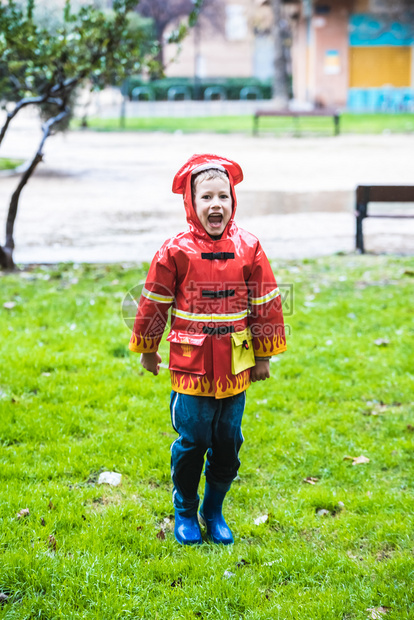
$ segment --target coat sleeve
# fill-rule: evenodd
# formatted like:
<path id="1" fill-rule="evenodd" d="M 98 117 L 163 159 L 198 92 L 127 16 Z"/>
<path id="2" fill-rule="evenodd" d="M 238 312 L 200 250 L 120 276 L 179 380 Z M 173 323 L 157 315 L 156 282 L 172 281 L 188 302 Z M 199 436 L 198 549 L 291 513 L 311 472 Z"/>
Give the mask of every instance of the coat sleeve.
<path id="1" fill-rule="evenodd" d="M 148 352 L 156 352 L 162 337 L 168 317 L 168 311 L 174 300 L 176 281 L 176 273 L 175 262 L 171 256 L 166 242 L 156 254 L 151 264 L 148 274 L 139 302 L 129 347 L 131 351 L 139 353 Z"/>
<path id="2" fill-rule="evenodd" d="M 273 356 L 286 350 L 286 340 L 282 308 L 281 295 L 272 270 L 268 260 L 259 242 L 258 242 L 251 272 L 247 283 L 249 294 L 249 325 L 252 333 L 255 358 Z"/>

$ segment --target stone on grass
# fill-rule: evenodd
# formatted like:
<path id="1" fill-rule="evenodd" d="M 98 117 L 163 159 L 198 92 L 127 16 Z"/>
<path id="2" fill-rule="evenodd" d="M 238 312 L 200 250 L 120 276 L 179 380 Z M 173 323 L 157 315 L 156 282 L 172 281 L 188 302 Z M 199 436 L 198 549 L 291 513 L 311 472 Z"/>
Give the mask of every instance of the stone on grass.
<path id="1" fill-rule="evenodd" d="M 269 518 L 267 514 L 260 516 L 255 519 L 254 522 L 255 525 L 259 525 L 265 523 L 268 519 Z"/>
<path id="2" fill-rule="evenodd" d="M 30 512 L 28 508 L 25 508 L 21 510 L 16 514 L 17 519 L 20 519 L 26 517 L 30 515 Z"/>
<path id="3" fill-rule="evenodd" d="M 235 573 L 234 573 L 229 570 L 225 570 L 224 574 L 223 575 L 226 579 L 230 579 L 234 577 L 235 575 Z"/>
<path id="4" fill-rule="evenodd" d="M 98 484 L 108 484 L 112 486 L 116 486 L 120 485 L 122 476 L 121 474 L 115 472 L 111 472 L 107 471 L 108 472 L 102 472 L 99 476 L 98 480 Z"/>
<path id="5" fill-rule="evenodd" d="M 317 511 L 317 515 L 320 516 L 327 516 L 331 515 L 331 512 L 328 510 L 323 508 L 318 510 Z"/>

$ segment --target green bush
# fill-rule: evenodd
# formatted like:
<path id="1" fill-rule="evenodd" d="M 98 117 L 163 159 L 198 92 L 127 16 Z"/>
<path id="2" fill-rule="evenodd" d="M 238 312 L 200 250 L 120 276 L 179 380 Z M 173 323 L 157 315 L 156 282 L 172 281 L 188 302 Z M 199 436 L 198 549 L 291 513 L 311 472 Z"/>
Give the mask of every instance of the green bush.
<path id="1" fill-rule="evenodd" d="M 25 160 L 18 159 L 20 160 L 7 158 L 2 157 L 1 159 L 0 157 L 0 170 L 12 170 L 21 165 L 24 161 Z"/>
<path id="2" fill-rule="evenodd" d="M 191 99 L 204 99 L 204 94 L 207 88 L 219 88 L 224 90 L 227 100 L 239 100 L 242 89 L 246 87 L 254 87 L 260 89 L 263 99 L 270 99 L 272 95 L 271 83 L 270 80 L 264 81 L 254 78 L 212 78 L 203 80 L 199 80 L 197 86 L 193 78 L 178 77 L 176 78 L 166 78 L 149 82 L 137 76 L 130 78 L 124 90 L 132 100 L 132 91 L 138 87 L 145 87 L 149 88 L 153 95 L 153 99 L 157 101 L 163 101 L 168 100 L 168 90 L 172 87 L 186 88 Z"/>

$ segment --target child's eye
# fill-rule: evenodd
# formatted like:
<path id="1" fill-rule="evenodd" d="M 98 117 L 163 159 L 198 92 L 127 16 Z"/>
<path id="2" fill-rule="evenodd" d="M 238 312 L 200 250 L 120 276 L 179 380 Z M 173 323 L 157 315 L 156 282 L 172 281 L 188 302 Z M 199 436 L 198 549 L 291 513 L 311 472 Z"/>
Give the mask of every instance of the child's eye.
<path id="1" fill-rule="evenodd" d="M 227 199 L 230 197 L 226 194 L 223 194 L 219 197 L 222 199 Z"/>
<path id="2" fill-rule="evenodd" d="M 202 199 L 209 199 L 210 197 L 210 195 L 206 195 L 208 194 L 204 195 L 203 194 Z"/>

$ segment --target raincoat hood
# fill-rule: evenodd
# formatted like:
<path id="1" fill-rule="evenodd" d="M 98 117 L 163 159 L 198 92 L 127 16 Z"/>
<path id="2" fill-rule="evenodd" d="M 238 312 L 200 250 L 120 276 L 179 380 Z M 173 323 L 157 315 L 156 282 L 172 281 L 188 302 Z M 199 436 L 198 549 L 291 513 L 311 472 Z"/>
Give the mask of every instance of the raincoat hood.
<path id="1" fill-rule="evenodd" d="M 196 213 L 192 199 L 191 182 L 192 176 L 204 170 L 213 168 L 227 172 L 233 201 L 233 207 L 230 219 L 221 237 L 224 238 L 232 234 L 233 229 L 237 230 L 234 219 L 237 203 L 234 186 L 243 180 L 243 173 L 241 167 L 235 162 L 226 158 L 211 154 L 195 154 L 187 161 L 177 173 L 174 178 L 172 189 L 173 193 L 183 194 L 186 217 L 191 231 L 199 236 L 206 238 L 210 238 L 201 223 Z"/>

